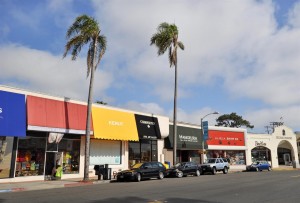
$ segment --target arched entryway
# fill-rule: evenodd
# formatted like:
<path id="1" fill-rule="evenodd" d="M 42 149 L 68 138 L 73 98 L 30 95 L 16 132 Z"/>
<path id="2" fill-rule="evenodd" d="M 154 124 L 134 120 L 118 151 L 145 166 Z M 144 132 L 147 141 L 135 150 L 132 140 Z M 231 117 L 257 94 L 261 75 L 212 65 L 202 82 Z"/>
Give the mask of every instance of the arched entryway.
<path id="1" fill-rule="evenodd" d="M 271 150 L 269 148 L 261 146 L 260 146 L 253 148 L 251 151 L 251 156 L 252 162 L 259 161 L 265 161 L 272 162 L 271 157 Z"/>
<path id="2" fill-rule="evenodd" d="M 284 140 L 280 142 L 277 149 L 278 165 L 281 165 L 292 166 L 293 161 L 295 161 L 295 157 L 293 148 L 291 144 L 288 141 Z"/>

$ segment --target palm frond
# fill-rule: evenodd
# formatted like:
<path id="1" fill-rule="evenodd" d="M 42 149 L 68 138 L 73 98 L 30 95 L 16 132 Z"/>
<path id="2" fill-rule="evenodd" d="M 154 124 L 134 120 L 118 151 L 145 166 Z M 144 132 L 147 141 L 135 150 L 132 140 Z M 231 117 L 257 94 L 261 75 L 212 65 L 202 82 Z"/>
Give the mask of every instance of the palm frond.
<path id="1" fill-rule="evenodd" d="M 100 35 L 99 37 L 98 35 L 97 42 L 98 40 L 97 49 L 97 59 L 98 57 L 97 61 L 96 66 L 97 67 L 101 60 L 103 55 L 105 54 L 107 46 L 107 41 L 105 36 L 104 35 Z"/>
<path id="2" fill-rule="evenodd" d="M 177 42 L 179 48 L 182 50 L 184 50 L 184 48 L 185 48 L 183 43 L 180 41 Z"/>

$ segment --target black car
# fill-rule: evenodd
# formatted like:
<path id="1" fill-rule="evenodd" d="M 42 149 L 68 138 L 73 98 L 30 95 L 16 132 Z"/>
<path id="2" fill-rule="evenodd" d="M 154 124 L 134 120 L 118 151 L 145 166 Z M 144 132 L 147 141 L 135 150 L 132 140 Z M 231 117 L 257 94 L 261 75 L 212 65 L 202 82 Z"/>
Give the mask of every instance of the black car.
<path id="1" fill-rule="evenodd" d="M 167 176 L 172 177 L 176 177 L 180 178 L 184 176 L 191 175 L 200 176 L 201 172 L 201 169 L 197 163 L 193 162 L 181 162 L 183 163 L 178 163 L 174 166 L 171 168 L 167 170 Z"/>
<path id="2" fill-rule="evenodd" d="M 144 179 L 154 178 L 163 179 L 166 174 L 166 169 L 164 165 L 162 163 L 158 162 L 147 162 L 143 163 L 138 163 L 134 165 L 133 165 L 131 169 L 122 171 L 117 174 L 117 181 L 123 181 L 125 180 L 136 181 L 138 182 Z"/>

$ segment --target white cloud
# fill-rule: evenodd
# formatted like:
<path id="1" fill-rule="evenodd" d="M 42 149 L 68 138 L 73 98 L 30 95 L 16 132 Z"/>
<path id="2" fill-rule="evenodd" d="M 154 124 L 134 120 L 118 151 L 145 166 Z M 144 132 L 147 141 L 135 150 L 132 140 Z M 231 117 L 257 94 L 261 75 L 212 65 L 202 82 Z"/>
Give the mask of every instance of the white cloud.
<path id="1" fill-rule="evenodd" d="M 160 115 L 166 115 L 164 110 L 163 108 L 158 105 L 160 104 L 154 103 L 140 103 L 133 101 L 129 101 L 128 103 L 121 107 L 132 110 L 145 113 Z"/>
<path id="2" fill-rule="evenodd" d="M 1 72 L 0 79 L 11 85 L 31 90 L 35 90 L 60 96 L 65 96 L 86 101 L 89 83 L 89 79 L 86 79 L 86 68 L 85 59 L 80 58 L 76 61 L 73 61 L 69 58 L 62 59 L 62 56 L 56 56 L 44 51 L 41 51 L 32 49 L 18 45 L 9 45 L 0 47 L 0 62 Z M 101 70 L 96 71 L 94 87 L 94 91 L 96 91 L 94 99 L 99 95 L 103 95 L 105 91 L 110 85 L 112 81 L 112 75 L 100 69 Z"/>

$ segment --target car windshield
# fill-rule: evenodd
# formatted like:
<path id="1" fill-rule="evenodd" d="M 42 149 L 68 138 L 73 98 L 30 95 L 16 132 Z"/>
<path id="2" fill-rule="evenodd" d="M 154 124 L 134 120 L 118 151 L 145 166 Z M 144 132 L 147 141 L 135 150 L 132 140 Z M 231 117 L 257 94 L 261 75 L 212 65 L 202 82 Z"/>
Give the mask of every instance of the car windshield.
<path id="1" fill-rule="evenodd" d="M 215 159 L 208 159 L 204 162 L 207 163 L 215 163 Z"/>
<path id="2" fill-rule="evenodd" d="M 252 165 L 257 165 L 261 162 L 256 161 L 258 162 L 253 162 Z"/>
<path id="3" fill-rule="evenodd" d="M 132 169 L 136 168 L 140 168 L 143 163 L 138 163 L 136 164 L 135 164 L 131 167 Z"/>

